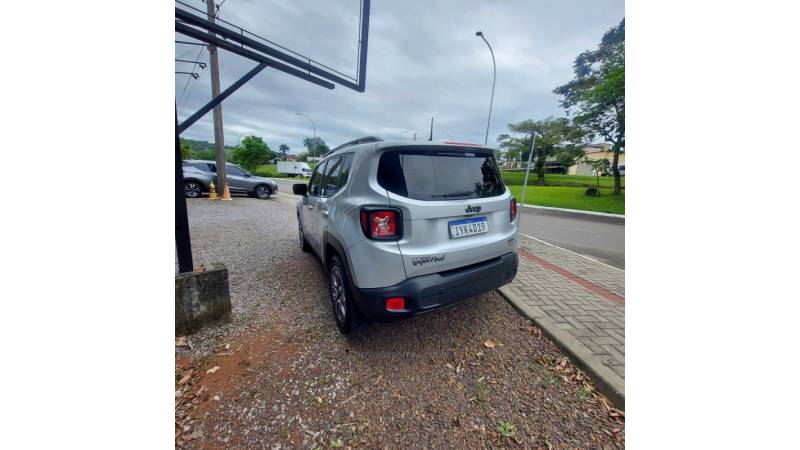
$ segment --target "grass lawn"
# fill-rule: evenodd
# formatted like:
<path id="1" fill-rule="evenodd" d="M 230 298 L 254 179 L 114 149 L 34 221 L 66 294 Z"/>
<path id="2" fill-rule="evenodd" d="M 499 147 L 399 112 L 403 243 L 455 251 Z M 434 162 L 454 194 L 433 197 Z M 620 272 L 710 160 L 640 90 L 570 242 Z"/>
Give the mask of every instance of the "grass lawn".
<path id="1" fill-rule="evenodd" d="M 516 172 L 501 171 L 504 180 L 518 200 L 523 203 L 544 206 L 621 214 L 625 214 L 624 195 L 625 177 L 620 178 L 624 193 L 616 196 L 612 194 L 614 181 L 613 177 L 600 177 L 600 188 L 601 195 L 597 197 L 588 197 L 584 195 L 586 188 L 596 186 L 597 180 L 596 176 L 586 176 L 551 174 L 545 174 L 545 186 L 536 186 L 536 174 L 531 172 L 528 179 L 528 187 L 526 191 L 526 200 L 522 201 L 521 196 L 525 173 L 521 171 Z"/>
<path id="2" fill-rule="evenodd" d="M 549 186 L 596 186 L 596 176 L 565 175 L 559 174 L 545 174 L 545 183 Z M 507 185 L 522 185 L 524 181 L 525 171 L 516 172 L 500 171 Z M 613 188 L 614 181 L 613 177 L 600 177 L 600 188 Z M 531 171 L 528 180 L 528 186 L 534 185 L 536 181 L 536 173 Z M 624 189 L 625 186 L 625 176 L 621 177 L 621 184 Z"/>
<path id="3" fill-rule="evenodd" d="M 613 195 L 612 190 L 601 188 L 601 195 L 597 197 L 584 196 L 585 187 L 543 186 L 528 186 L 525 201 L 521 201 L 522 185 L 509 185 L 510 189 L 517 200 L 527 204 L 591 211 L 621 214 L 625 214 L 625 206 L 624 193 L 619 195 Z"/>
<path id="4" fill-rule="evenodd" d="M 252 172 L 253 175 L 265 177 L 281 177 L 286 175 L 279 175 L 277 172 L 277 164 L 269 164 L 267 165 L 260 165 L 255 168 Z"/>

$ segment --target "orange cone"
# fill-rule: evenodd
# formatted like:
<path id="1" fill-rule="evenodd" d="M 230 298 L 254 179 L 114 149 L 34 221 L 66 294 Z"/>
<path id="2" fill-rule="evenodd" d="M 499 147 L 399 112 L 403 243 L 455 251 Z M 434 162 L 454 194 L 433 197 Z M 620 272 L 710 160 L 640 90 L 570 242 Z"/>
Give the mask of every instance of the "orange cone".
<path id="1" fill-rule="evenodd" d="M 213 182 L 211 182 L 209 188 L 209 200 L 218 200 L 218 198 L 215 186 Z"/>
<path id="2" fill-rule="evenodd" d="M 231 197 L 230 194 L 229 187 L 227 182 L 225 182 L 223 186 L 223 190 L 221 200 L 229 201 L 233 199 Z"/>

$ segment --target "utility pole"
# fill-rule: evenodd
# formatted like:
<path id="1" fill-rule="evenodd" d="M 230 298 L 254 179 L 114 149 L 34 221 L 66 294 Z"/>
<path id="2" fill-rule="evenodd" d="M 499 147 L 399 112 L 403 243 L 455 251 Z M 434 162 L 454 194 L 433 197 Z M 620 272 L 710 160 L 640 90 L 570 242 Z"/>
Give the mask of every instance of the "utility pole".
<path id="1" fill-rule="evenodd" d="M 434 119 L 432 116 L 431 121 L 430 132 L 429 141 L 432 141 L 433 135 L 433 125 Z"/>
<path id="2" fill-rule="evenodd" d="M 226 166 L 226 160 L 224 150 L 224 139 L 221 102 L 213 108 L 213 120 L 216 160 L 217 176 L 217 185 L 221 188 L 221 200 L 231 200 L 227 181 Z M 210 62 L 210 69 L 212 93 L 212 98 L 216 98 L 220 93 L 219 66 L 217 47 L 210 45 L 208 47 Z M 205 0 L 207 5 L 208 20 L 213 23 L 215 22 L 216 12 L 216 6 L 214 0 Z"/>
<path id="3" fill-rule="evenodd" d="M 528 179 L 532 156 L 535 146 L 536 134 L 535 130 L 531 130 L 532 138 L 531 144 L 529 149 L 529 153 L 524 180 L 522 194 L 522 198 L 520 204 L 524 205 L 525 201 L 525 197 Z"/>

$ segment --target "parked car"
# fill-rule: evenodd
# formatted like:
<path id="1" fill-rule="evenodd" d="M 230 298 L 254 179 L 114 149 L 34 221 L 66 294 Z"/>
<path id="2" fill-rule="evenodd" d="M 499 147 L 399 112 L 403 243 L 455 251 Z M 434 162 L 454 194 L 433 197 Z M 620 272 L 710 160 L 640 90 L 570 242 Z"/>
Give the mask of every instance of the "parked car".
<path id="1" fill-rule="evenodd" d="M 226 163 L 226 172 L 230 193 L 245 194 L 263 199 L 267 199 L 278 190 L 277 184 L 273 179 L 255 176 L 234 164 Z M 213 181 L 219 194 L 222 188 L 217 181 L 216 162 L 204 160 L 184 160 L 183 164 L 184 190 L 186 198 L 196 198 L 210 190 L 210 183 Z"/>
<path id="2" fill-rule="evenodd" d="M 289 161 L 278 161 L 277 164 L 277 172 L 281 174 L 285 174 L 291 177 L 300 176 L 306 177 L 310 177 L 312 170 L 307 163 L 303 162 Z"/>
<path id="3" fill-rule="evenodd" d="M 299 240 L 303 250 L 312 251 L 319 257 L 327 271 L 332 305 L 337 326 L 344 335 L 350 332 L 356 316 L 378 321 L 392 321 L 437 309 L 496 288 L 513 280 L 517 270 L 517 204 L 499 173 L 492 149 L 470 144 L 419 142 L 384 142 L 377 138 L 361 139 L 345 144 L 328 153 L 316 167 L 308 184 L 293 184 L 293 193 L 302 196 L 297 205 Z"/>

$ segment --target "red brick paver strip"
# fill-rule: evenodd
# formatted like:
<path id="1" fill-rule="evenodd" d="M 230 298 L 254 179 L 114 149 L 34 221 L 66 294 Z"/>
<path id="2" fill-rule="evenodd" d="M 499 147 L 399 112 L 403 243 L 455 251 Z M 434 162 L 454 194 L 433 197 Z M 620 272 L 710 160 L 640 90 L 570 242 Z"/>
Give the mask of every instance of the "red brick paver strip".
<path id="1" fill-rule="evenodd" d="M 625 352 L 624 331 L 624 271 L 606 265 L 566 250 L 523 235 L 519 235 L 519 268 L 515 281 L 498 289 L 521 313 L 533 321 L 571 354 L 579 365 L 592 374 L 599 388 L 620 408 L 624 410 L 624 356 Z"/>

